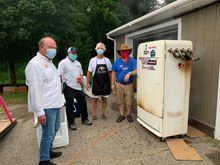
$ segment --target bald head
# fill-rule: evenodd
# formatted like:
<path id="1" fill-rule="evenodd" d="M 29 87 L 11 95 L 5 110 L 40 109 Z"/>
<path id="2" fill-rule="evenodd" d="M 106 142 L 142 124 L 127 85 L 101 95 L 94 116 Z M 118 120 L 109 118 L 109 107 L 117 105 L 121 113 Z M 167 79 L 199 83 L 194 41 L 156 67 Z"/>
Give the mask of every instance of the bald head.
<path id="1" fill-rule="evenodd" d="M 52 43 L 56 45 L 56 44 L 55 40 L 51 37 L 45 37 L 41 39 L 40 40 L 38 43 L 39 49 L 45 45 L 46 44 L 48 44 L 48 42 Z"/>
<path id="2" fill-rule="evenodd" d="M 47 49 L 56 49 L 57 47 L 55 40 L 51 37 L 45 37 L 41 39 L 38 44 L 39 48 L 39 53 L 45 56 L 46 56 L 47 53 Z"/>

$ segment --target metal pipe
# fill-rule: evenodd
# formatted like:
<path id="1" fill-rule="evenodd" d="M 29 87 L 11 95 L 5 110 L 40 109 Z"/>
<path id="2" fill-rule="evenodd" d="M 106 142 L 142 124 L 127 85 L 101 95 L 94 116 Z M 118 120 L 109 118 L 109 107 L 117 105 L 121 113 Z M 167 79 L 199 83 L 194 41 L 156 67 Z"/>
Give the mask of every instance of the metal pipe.
<path id="1" fill-rule="evenodd" d="M 112 39 L 107 33 L 106 35 L 108 39 L 113 41 L 114 43 L 114 62 L 116 59 L 116 41 L 113 37 Z"/>

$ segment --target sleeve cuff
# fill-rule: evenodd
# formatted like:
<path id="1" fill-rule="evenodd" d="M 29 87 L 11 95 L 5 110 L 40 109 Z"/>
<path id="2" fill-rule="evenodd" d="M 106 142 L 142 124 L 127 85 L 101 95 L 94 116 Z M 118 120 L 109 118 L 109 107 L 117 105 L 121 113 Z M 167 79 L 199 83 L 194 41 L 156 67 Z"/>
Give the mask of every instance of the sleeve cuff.
<path id="1" fill-rule="evenodd" d="M 41 110 L 36 112 L 37 116 L 37 117 L 42 116 L 45 114 L 44 110 Z"/>

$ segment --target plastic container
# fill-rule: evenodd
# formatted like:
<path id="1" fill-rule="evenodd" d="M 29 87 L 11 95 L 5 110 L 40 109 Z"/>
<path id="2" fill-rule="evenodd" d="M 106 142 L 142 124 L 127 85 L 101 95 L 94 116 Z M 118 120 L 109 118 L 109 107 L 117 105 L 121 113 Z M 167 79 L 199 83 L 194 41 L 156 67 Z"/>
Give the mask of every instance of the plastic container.
<path id="1" fill-rule="evenodd" d="M 95 97 L 94 96 L 92 93 L 92 91 L 90 87 L 89 92 L 86 88 L 86 84 L 87 80 L 86 76 L 83 76 L 82 85 L 82 89 L 85 94 L 91 98 Z"/>
<path id="2" fill-rule="evenodd" d="M 66 114 L 66 111 L 65 106 L 63 106 L 60 111 L 61 111 L 60 114 L 60 119 L 61 123 L 60 128 L 57 133 L 54 140 L 53 144 L 53 148 L 64 147 L 65 147 L 69 144 L 69 140 L 68 125 Z M 37 135 L 38 147 L 40 147 L 41 138 L 42 134 L 42 128 L 40 124 L 37 128 Z M 35 113 L 35 122 L 36 124 L 37 117 Z"/>

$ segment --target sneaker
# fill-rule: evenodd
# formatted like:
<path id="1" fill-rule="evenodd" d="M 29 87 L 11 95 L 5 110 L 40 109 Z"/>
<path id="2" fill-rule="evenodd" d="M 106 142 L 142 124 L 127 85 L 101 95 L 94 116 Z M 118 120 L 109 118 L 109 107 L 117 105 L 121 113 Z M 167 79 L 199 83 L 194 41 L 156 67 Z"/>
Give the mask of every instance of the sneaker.
<path id="1" fill-rule="evenodd" d="M 50 157 L 51 159 L 54 158 L 58 157 L 62 155 L 62 152 L 57 152 L 51 151 L 50 153 Z"/>
<path id="2" fill-rule="evenodd" d="M 49 160 L 45 161 L 41 161 L 40 160 L 39 165 L 58 165 L 54 163 Z"/>
<path id="3" fill-rule="evenodd" d="M 107 115 L 103 114 L 101 115 L 101 119 L 102 119 L 106 120 L 106 116 Z"/>
<path id="4" fill-rule="evenodd" d="M 75 124 L 76 123 L 73 123 L 69 125 L 69 128 L 74 131 L 75 130 L 77 130 L 77 128 Z"/>
<path id="5" fill-rule="evenodd" d="M 127 121 L 129 122 L 133 122 L 133 120 L 131 116 L 132 115 L 127 115 Z"/>
<path id="6" fill-rule="evenodd" d="M 121 115 L 119 115 L 118 119 L 115 121 L 119 122 L 123 121 L 125 118 L 125 116 Z"/>
<path id="7" fill-rule="evenodd" d="M 89 126 L 92 125 L 92 121 L 91 123 L 87 118 L 86 120 L 82 121 L 82 124 Z"/>
<path id="8" fill-rule="evenodd" d="M 97 120 L 97 116 L 95 115 L 93 115 L 92 120 Z"/>

